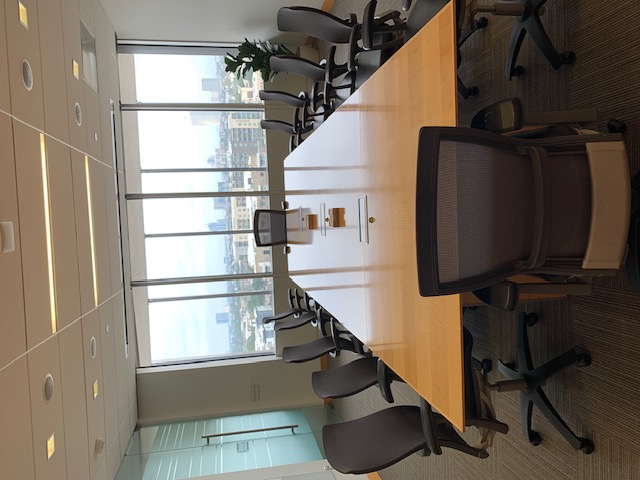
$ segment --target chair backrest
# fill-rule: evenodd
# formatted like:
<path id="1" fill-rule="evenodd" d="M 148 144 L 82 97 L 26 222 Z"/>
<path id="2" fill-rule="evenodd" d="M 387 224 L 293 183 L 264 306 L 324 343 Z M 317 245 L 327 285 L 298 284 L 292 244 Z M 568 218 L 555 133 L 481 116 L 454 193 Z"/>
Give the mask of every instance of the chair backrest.
<path id="1" fill-rule="evenodd" d="M 261 120 L 260 124 L 263 129 L 275 130 L 292 135 L 295 135 L 297 132 L 294 126 L 290 123 L 278 120 L 270 120 Z"/>
<path id="2" fill-rule="evenodd" d="M 411 11 L 408 16 L 406 24 L 405 41 L 407 41 L 412 37 L 447 4 L 450 0 L 416 0 Z"/>
<path id="3" fill-rule="evenodd" d="M 475 135 L 476 130 L 444 129 L 437 130 L 422 128 L 419 144 L 417 210 L 417 230 L 418 262 L 420 289 L 423 296 L 472 290 L 469 285 L 487 286 L 495 282 L 495 277 L 501 278 L 519 270 L 531 256 L 536 218 L 534 167 L 530 151 L 519 150 L 513 145 L 501 145 L 490 141 L 483 135 Z"/>
<path id="4" fill-rule="evenodd" d="M 291 94 L 287 92 L 272 90 L 260 90 L 259 95 L 260 99 L 266 101 L 275 101 L 287 104 L 288 105 L 301 108 L 305 107 L 309 104 L 309 100 L 306 95 L 307 94 L 302 93 L 297 96 Z"/>
<path id="5" fill-rule="evenodd" d="M 315 8 L 300 6 L 284 7 L 279 10 L 277 16 L 277 26 L 280 31 L 295 32 L 301 33 L 333 43 L 348 43 L 353 26 L 355 22 L 353 17 L 348 20 L 343 20 L 327 12 Z"/>
<path id="6" fill-rule="evenodd" d="M 254 223 L 253 227 L 256 245 L 259 246 L 269 246 L 287 244 L 286 215 L 286 211 L 272 210 L 256 210 L 254 216 Z"/>
<path id="7" fill-rule="evenodd" d="M 536 274 L 579 275 L 608 274 L 608 270 L 619 267 L 627 239 L 629 193 L 628 164 L 620 135 L 567 135 L 550 129 L 548 138 L 517 138 L 464 127 L 426 127 L 421 130 L 418 155 L 417 234 L 419 283 L 421 294 L 427 296 L 476 290 L 499 282 L 516 273 L 525 272 Z M 607 203 L 608 240 L 601 243 L 599 216 L 602 212 L 592 205 Z M 589 264 L 591 250 L 602 253 L 598 261 Z M 604 157 L 593 154 L 597 151 L 607 152 Z"/>
<path id="8" fill-rule="evenodd" d="M 294 56 L 272 56 L 270 59 L 270 67 L 273 72 L 289 72 L 320 82 L 325 80 L 325 68 L 309 60 Z"/>

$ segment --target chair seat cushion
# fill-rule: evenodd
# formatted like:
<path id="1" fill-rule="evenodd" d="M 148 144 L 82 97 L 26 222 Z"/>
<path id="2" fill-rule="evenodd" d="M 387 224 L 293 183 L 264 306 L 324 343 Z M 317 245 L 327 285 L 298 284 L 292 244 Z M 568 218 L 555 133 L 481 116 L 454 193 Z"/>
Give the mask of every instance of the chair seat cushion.
<path id="1" fill-rule="evenodd" d="M 343 473 L 352 474 L 360 474 L 380 470 L 393 464 L 413 453 L 425 448 L 426 445 L 422 429 L 420 407 L 406 405 L 389 408 L 352 421 L 323 426 L 323 444 L 326 457 L 332 467 Z"/>

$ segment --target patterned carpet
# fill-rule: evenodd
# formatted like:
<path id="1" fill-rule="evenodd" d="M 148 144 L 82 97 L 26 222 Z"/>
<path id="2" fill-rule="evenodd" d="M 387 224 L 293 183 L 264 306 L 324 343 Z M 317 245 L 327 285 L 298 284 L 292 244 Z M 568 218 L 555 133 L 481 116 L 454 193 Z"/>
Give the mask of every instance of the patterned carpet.
<path id="1" fill-rule="evenodd" d="M 596 279 L 593 296 L 520 305 L 522 310 L 540 312 L 540 322 L 529 330 L 534 361 L 538 364 L 574 345 L 587 348 L 594 362 L 587 368 L 570 368 L 547 383 L 544 390 L 567 422 L 578 434 L 592 439 L 596 448 L 592 456 L 573 451 L 544 418 L 534 412 L 533 426 L 544 438 L 538 447 L 531 446 L 521 434 L 518 393 L 493 393 L 498 418 L 511 426 L 510 434 L 497 436 L 488 459 L 478 460 L 448 449 L 443 456 L 420 457 L 415 454 L 379 473 L 384 480 L 407 479 L 578 480 L 620 480 L 640 478 L 640 445 L 638 441 L 640 385 L 638 370 L 640 346 L 640 297 L 628 291 L 625 272 L 615 277 Z M 459 119 L 464 125 L 477 110 L 494 101 L 513 96 L 521 97 L 527 112 L 598 107 L 600 123 L 614 117 L 627 123 L 626 141 L 632 175 L 640 168 L 640 2 L 633 0 L 598 2 L 591 0 L 549 0 L 542 21 L 558 51 L 573 50 L 577 58 L 575 64 L 554 71 L 527 37 L 517 62 L 525 67 L 526 74 L 509 82 L 504 77 L 504 60 L 513 22 L 510 18 L 489 16 L 489 27 L 475 34 L 463 47 L 460 76 L 467 85 L 477 85 L 481 90 L 477 97 L 459 103 Z M 510 360 L 515 356 L 515 313 L 507 313 L 487 308 L 477 308 L 466 317 L 465 324 L 475 336 L 474 357 Z M 335 403 L 335 409 L 345 421 L 388 407 L 374 388 Z M 335 0 L 331 12 L 341 16 L 349 12 L 362 13 L 366 0 Z M 417 403 L 417 395 L 406 386 L 393 384 L 398 403 Z M 400 1 L 380 0 L 378 10 L 399 9 Z M 344 354 L 330 363 L 334 366 L 352 360 L 352 356 Z M 489 379 L 497 380 L 500 373 L 492 372 Z"/>

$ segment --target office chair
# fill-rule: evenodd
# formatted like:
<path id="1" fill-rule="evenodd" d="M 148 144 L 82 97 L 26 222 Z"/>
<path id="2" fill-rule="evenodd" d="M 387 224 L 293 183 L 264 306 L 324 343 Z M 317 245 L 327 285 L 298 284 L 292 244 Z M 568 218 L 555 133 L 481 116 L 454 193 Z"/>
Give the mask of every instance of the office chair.
<path id="1" fill-rule="evenodd" d="M 371 0 L 365 7 L 362 23 L 358 23 L 356 15 L 352 14 L 346 19 L 341 19 L 325 11 L 309 7 L 298 6 L 281 8 L 277 13 L 278 30 L 283 31 L 303 33 L 328 42 L 338 44 L 349 44 L 349 53 L 347 63 L 349 70 L 356 70 L 356 56 L 365 50 L 383 50 L 394 49 L 402 45 L 403 37 L 389 38 L 390 35 L 404 30 L 404 21 L 400 19 L 400 13 L 396 11 L 388 11 L 376 16 L 375 11 L 377 4 L 377 0 Z M 393 24 L 387 24 L 390 20 Z M 377 41 L 384 36 L 383 40 Z M 360 41 L 363 45 L 359 45 Z"/>
<path id="2" fill-rule="evenodd" d="M 434 411 L 426 400 L 420 398 L 420 406 L 407 405 L 388 408 L 352 421 L 323 426 L 323 444 L 327 460 L 333 468 L 343 473 L 361 474 L 376 471 L 387 467 L 416 452 L 424 456 L 442 454 L 442 448 L 452 448 L 479 458 L 488 458 L 486 449 L 487 435 L 484 431 L 479 441 L 480 448 L 469 445 L 446 419 Z M 489 400 L 481 395 L 479 378 L 476 374 L 479 363 L 472 360 L 471 355 L 473 340 L 469 332 L 464 328 L 465 394 L 465 424 L 493 432 L 508 433 L 508 425 L 493 419 L 492 408 L 482 405 Z M 487 371 L 482 371 L 481 378 L 485 375 Z"/>
<path id="3" fill-rule="evenodd" d="M 326 324 L 330 321 L 331 317 L 328 313 L 321 308 L 319 308 L 313 312 L 309 312 L 289 318 L 281 320 L 275 322 L 274 329 L 276 331 L 280 331 L 293 329 L 308 325 L 308 324 L 318 328 L 323 336 L 327 336 Z"/>
<path id="4" fill-rule="evenodd" d="M 299 109 L 296 109 L 294 113 L 294 123 L 290 123 L 278 120 L 271 120 L 267 119 L 261 120 L 260 124 L 262 129 L 278 131 L 290 135 L 289 146 L 289 154 L 302 143 L 304 139 L 304 135 L 310 133 L 315 127 L 314 123 L 308 124 L 303 124 L 299 117 Z"/>
<path id="5" fill-rule="evenodd" d="M 342 398 L 356 394 L 372 386 L 377 384 L 384 399 L 389 403 L 394 402 L 391 386 L 392 381 L 403 381 L 400 377 L 391 370 L 382 360 L 375 357 L 371 356 L 360 358 L 342 366 L 312 373 L 312 388 L 317 396 L 324 399 Z"/>
<path id="6" fill-rule="evenodd" d="M 315 301 L 304 291 L 304 295 L 300 295 L 297 289 L 288 289 L 288 298 L 290 309 L 275 315 L 269 316 L 263 318 L 263 325 L 274 322 L 274 330 L 277 331 L 290 329 L 299 327 L 310 323 L 316 326 L 318 320 Z"/>
<path id="7" fill-rule="evenodd" d="M 294 107 L 299 110 L 300 119 L 301 125 L 308 125 L 311 121 L 325 118 L 329 115 L 330 105 L 324 103 L 323 93 L 319 91 L 319 82 L 314 82 L 311 93 L 301 92 L 296 96 L 286 92 L 274 90 L 260 90 L 259 95 L 260 99 L 264 101 L 274 101 Z"/>
<path id="8" fill-rule="evenodd" d="M 255 242 L 257 247 L 270 246 L 285 245 L 284 252 L 286 254 L 290 253 L 290 247 L 288 246 L 286 220 L 287 210 L 256 209 L 254 213 L 254 218 L 253 229 Z"/>
<path id="9" fill-rule="evenodd" d="M 337 90 L 349 89 L 349 95 L 355 90 L 355 71 L 350 71 L 347 64 L 336 64 L 335 59 L 336 51 L 336 47 L 332 45 L 327 59 L 317 63 L 295 56 L 272 56 L 270 59 L 270 67 L 273 72 L 287 72 L 296 74 L 304 77 L 316 82 L 324 82 L 324 86 L 323 97 L 326 104 L 331 99 L 335 99 Z"/>
<path id="10" fill-rule="evenodd" d="M 517 273 L 564 277 L 614 274 L 620 267 L 626 250 L 630 213 L 630 178 L 626 151 L 621 134 L 576 134 L 573 129 L 561 126 L 543 129 L 543 138 L 516 138 L 470 128 L 424 127 L 420 132 L 417 181 L 416 235 L 420 294 L 424 296 L 449 294 L 477 290 L 496 284 Z"/>
<path id="11" fill-rule="evenodd" d="M 415 4 L 406 22 L 405 42 L 411 38 L 446 5 L 449 3 L 449 0 L 418 0 Z M 460 66 L 461 58 L 460 48 L 474 32 L 487 26 L 488 22 L 486 18 L 482 17 L 477 21 L 469 22 L 463 26 L 458 22 L 457 27 L 458 67 Z M 479 91 L 477 86 L 466 87 L 459 77 L 457 79 L 457 86 L 459 94 L 466 100 L 471 96 L 477 95 Z M 464 0 L 456 0 L 456 11 L 460 9 Z M 403 8 L 409 8 L 412 2 L 409 1 L 404 3 Z"/>
<path id="12" fill-rule="evenodd" d="M 362 343 L 354 335 L 338 326 L 336 320 L 331 317 L 329 321 L 330 329 L 329 335 L 317 339 L 302 345 L 283 347 L 282 358 L 286 363 L 300 363 L 316 359 L 326 354 L 333 356 L 338 356 L 342 350 L 346 350 L 363 355 L 367 356 L 371 354 Z"/>
<path id="13" fill-rule="evenodd" d="M 518 0 L 518 2 L 498 2 L 487 5 L 479 5 L 476 0 L 462 0 L 462 3 L 458 9 L 460 22 L 463 28 L 471 22 L 475 14 L 479 12 L 491 13 L 495 15 L 510 16 L 514 17 L 515 24 L 512 32 L 505 65 L 505 76 L 509 81 L 514 76 L 518 76 L 524 74 L 524 68 L 515 63 L 527 31 L 531 37 L 552 67 L 556 70 L 566 64 L 571 64 L 575 62 L 575 54 L 570 51 L 559 53 L 552 44 L 540 20 L 541 11 L 547 0 Z"/>

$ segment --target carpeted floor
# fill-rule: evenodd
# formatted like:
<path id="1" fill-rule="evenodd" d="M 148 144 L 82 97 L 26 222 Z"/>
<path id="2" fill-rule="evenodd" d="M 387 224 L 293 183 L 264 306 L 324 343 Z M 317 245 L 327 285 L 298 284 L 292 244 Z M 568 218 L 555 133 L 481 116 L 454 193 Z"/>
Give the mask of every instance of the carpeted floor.
<path id="1" fill-rule="evenodd" d="M 592 456 L 573 451 L 540 415 L 534 413 L 534 427 L 544 438 L 539 447 L 530 446 L 521 433 L 518 393 L 494 393 L 498 418 L 511 426 L 509 435 L 498 435 L 487 460 L 478 460 L 448 449 L 443 456 L 425 458 L 414 455 L 379 473 L 384 480 L 406 479 L 585 480 L 613 480 L 640 479 L 639 407 L 640 403 L 640 296 L 629 292 L 625 275 L 622 271 L 617 277 L 595 279 L 593 296 L 520 305 L 522 310 L 540 312 L 540 322 L 529 331 L 534 361 L 540 363 L 576 344 L 590 351 L 593 361 L 590 367 L 581 369 L 571 368 L 549 381 L 545 387 L 549 397 L 570 426 L 580 435 L 592 438 L 596 448 Z M 464 125 L 479 108 L 500 99 L 515 96 L 521 97 L 528 112 L 597 107 L 601 124 L 611 117 L 627 123 L 626 141 L 632 175 L 640 169 L 640 4 L 637 0 L 616 0 L 609 2 L 589 0 L 549 0 L 542 21 L 558 50 L 573 50 L 577 57 L 575 64 L 554 71 L 527 38 L 518 62 L 526 68 L 526 74 L 509 82 L 504 77 L 504 59 L 513 19 L 489 16 L 489 27 L 475 34 L 463 47 L 460 75 L 467 85 L 477 85 L 481 90 L 477 97 L 459 103 L 459 120 Z M 475 336 L 474 357 L 513 360 L 516 314 L 480 307 L 466 317 L 465 324 Z M 335 408 L 345 421 L 388 407 L 374 388 L 335 403 Z M 331 12 L 341 16 L 349 12 L 362 13 L 366 0 L 335 0 Z M 417 395 L 406 386 L 393 384 L 398 403 L 417 403 Z M 400 7 L 400 1 L 380 0 L 377 11 Z M 334 366 L 352 359 L 348 354 L 331 361 Z M 500 373 L 492 372 L 490 378 L 496 381 Z"/>

